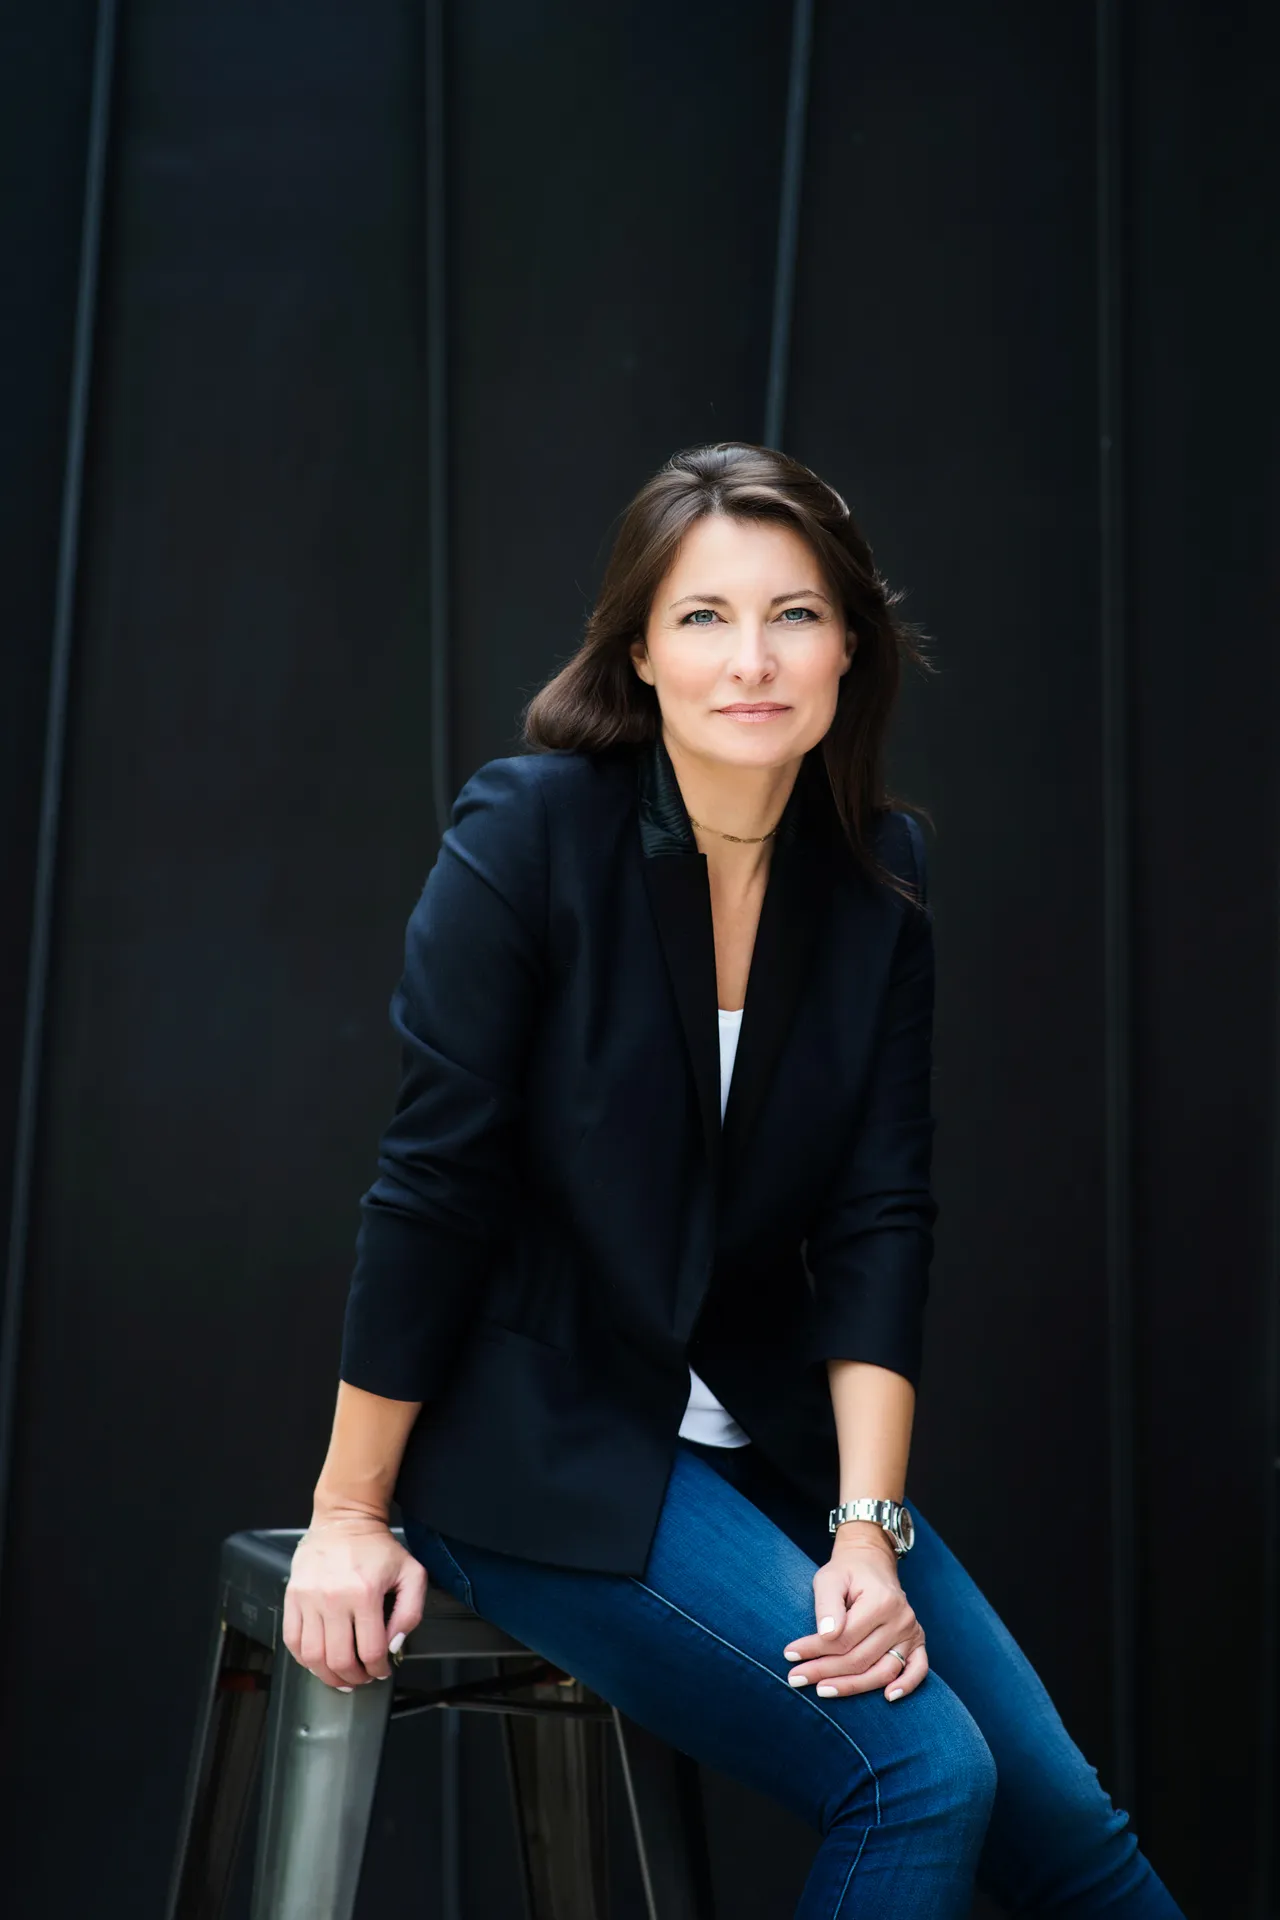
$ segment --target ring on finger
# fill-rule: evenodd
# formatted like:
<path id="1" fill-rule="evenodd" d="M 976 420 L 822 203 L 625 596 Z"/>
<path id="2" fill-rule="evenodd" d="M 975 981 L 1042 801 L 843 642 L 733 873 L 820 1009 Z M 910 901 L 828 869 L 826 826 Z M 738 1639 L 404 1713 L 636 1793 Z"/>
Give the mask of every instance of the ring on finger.
<path id="1" fill-rule="evenodd" d="M 908 1663 L 906 1656 L 903 1655 L 898 1648 L 894 1647 L 887 1650 L 900 1660 L 904 1669 Z"/>

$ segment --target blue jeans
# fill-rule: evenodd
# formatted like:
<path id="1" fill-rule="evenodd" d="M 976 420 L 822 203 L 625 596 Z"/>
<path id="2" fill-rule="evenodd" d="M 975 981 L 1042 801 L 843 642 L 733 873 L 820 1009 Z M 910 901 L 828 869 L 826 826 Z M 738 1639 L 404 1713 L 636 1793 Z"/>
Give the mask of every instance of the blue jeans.
<path id="1" fill-rule="evenodd" d="M 914 1504 L 915 1544 L 898 1564 L 902 1586 L 926 1634 L 930 1669 L 919 1688 L 890 1704 L 881 1689 L 826 1700 L 788 1685 L 784 1645 L 815 1628 L 812 1575 L 831 1553 L 826 1514 L 813 1514 L 753 1446 L 725 1450 L 681 1439 L 643 1577 L 562 1568 L 465 1544 L 405 1515 L 405 1542 L 435 1582 L 677 1748 L 792 1810 L 822 1835 L 795 1920 L 967 1920 L 975 1883 L 1012 1914 L 1129 1920 L 1184 1919 L 1060 1718 L 1041 1681 L 993 1609 Z"/>

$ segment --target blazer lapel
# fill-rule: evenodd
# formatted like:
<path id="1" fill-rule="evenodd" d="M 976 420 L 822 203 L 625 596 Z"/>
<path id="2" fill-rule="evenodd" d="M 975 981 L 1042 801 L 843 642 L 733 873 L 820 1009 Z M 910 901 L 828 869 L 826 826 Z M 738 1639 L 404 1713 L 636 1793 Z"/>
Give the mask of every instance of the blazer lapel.
<path id="1" fill-rule="evenodd" d="M 698 850 L 670 760 L 660 738 L 642 753 L 638 765 L 639 815 L 644 877 L 687 1045 L 699 1109 L 703 1139 L 714 1188 L 718 1178 L 720 1154 L 720 1079 L 714 934 L 705 856 Z"/>

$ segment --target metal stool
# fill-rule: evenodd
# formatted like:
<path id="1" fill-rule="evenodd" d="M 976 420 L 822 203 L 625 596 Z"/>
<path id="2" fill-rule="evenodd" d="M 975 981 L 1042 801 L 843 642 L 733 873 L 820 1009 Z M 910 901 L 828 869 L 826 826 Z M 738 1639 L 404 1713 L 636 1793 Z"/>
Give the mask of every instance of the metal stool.
<path id="1" fill-rule="evenodd" d="M 216 1920 L 222 1915 L 259 1761 L 265 1751 L 251 1920 L 350 1920 L 354 1907 L 385 1734 L 390 1719 L 447 1708 L 500 1713 L 528 1920 L 606 1920 L 608 1905 L 606 1798 L 609 1741 L 616 1741 L 650 1920 L 709 1920 L 713 1910 L 696 1764 L 432 1584 L 422 1620 L 406 1641 L 392 1679 L 340 1693 L 308 1673 L 279 1642 L 283 1596 L 301 1529 L 235 1532 L 222 1543 L 218 1605 L 166 1914 L 168 1920 Z M 498 1675 L 441 1687 L 437 1661 L 498 1661 Z"/>

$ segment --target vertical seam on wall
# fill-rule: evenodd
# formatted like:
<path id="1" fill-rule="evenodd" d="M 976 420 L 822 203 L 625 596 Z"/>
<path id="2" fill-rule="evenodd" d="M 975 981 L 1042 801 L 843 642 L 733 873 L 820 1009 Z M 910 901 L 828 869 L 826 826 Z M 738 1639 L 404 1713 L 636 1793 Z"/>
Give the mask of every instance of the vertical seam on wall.
<path id="1" fill-rule="evenodd" d="M 1260 1650 L 1258 1808 L 1258 1913 L 1263 1916 L 1277 1912 L 1276 1837 L 1280 1821 L 1280 1782 L 1277 1778 L 1277 1743 L 1280 1738 L 1280 1660 L 1278 1654 L 1280 1599 L 1280 1001 L 1277 997 L 1273 1010 L 1271 1182 L 1267 1302 L 1265 1311 L 1264 1504 L 1262 1643 Z M 1273 901 L 1276 906 L 1276 929 L 1280 933 L 1280 900 L 1275 893 L 1273 877 Z M 1280 986 L 1280 969 L 1277 965 L 1273 977 Z"/>
<path id="2" fill-rule="evenodd" d="M 1276 1838 L 1280 1823 L 1280 1781 L 1277 1777 L 1277 1745 L 1280 1740 L 1280 1546 L 1280 995 L 1273 1001 L 1272 1082 L 1269 1251 L 1266 1279 L 1264 1386 L 1264 1506 L 1262 1644 L 1260 1652 L 1258 1806 L 1258 1914 L 1269 1915 L 1277 1911 Z M 1280 869 L 1273 869 L 1272 884 L 1275 935 L 1280 936 L 1280 896 L 1275 885 Z M 1280 966 L 1273 966 L 1273 982 L 1280 989 Z"/>
<path id="3" fill-rule="evenodd" d="M 1134 1796 L 1137 1655 L 1134 1429 L 1136 1415 L 1132 1209 L 1132 884 L 1128 638 L 1126 614 L 1123 424 L 1124 321 L 1123 292 L 1123 120 L 1121 0 L 1096 0 L 1096 230 L 1099 540 L 1103 849 L 1105 1184 L 1105 1256 L 1108 1321 L 1108 1432 L 1110 1475 L 1110 1644 L 1113 1727 L 1113 1790 L 1119 1803 L 1132 1807 Z"/>
<path id="4" fill-rule="evenodd" d="M 45 1052 L 45 1031 L 65 753 L 71 655 L 78 580 L 85 461 L 101 249 L 117 15 L 116 0 L 99 0 L 96 18 L 80 252 L 43 763 L 12 1182 L 12 1198 L 3 1316 L 0 1328 L 0 1569 L 2 1573 L 12 1462 L 18 1355 L 26 1277 L 41 1082 Z"/>
<path id="5" fill-rule="evenodd" d="M 794 0 L 787 103 L 781 173 L 769 359 L 762 439 L 765 445 L 779 448 L 784 431 L 790 358 L 790 341 L 794 296 L 812 45 L 813 0 Z"/>
<path id="6" fill-rule="evenodd" d="M 424 91 L 427 435 L 428 533 L 428 646 L 430 663 L 429 724 L 434 809 L 441 838 L 450 822 L 453 797 L 449 639 L 449 530 L 448 387 L 447 176 L 444 0 L 427 0 L 425 11 L 425 87 Z"/>
<path id="7" fill-rule="evenodd" d="M 441 840 L 452 818 L 453 797 L 449 616 L 448 299 L 445 0 L 425 0 L 423 49 L 425 307 L 427 407 L 427 584 L 429 679 L 429 732 L 433 807 Z M 441 1713 L 441 1912 L 444 1920 L 462 1920 L 462 1849 L 461 1714 L 448 1708 Z M 442 1681 L 448 1687 L 461 1677 L 457 1661 L 442 1662 Z"/>

